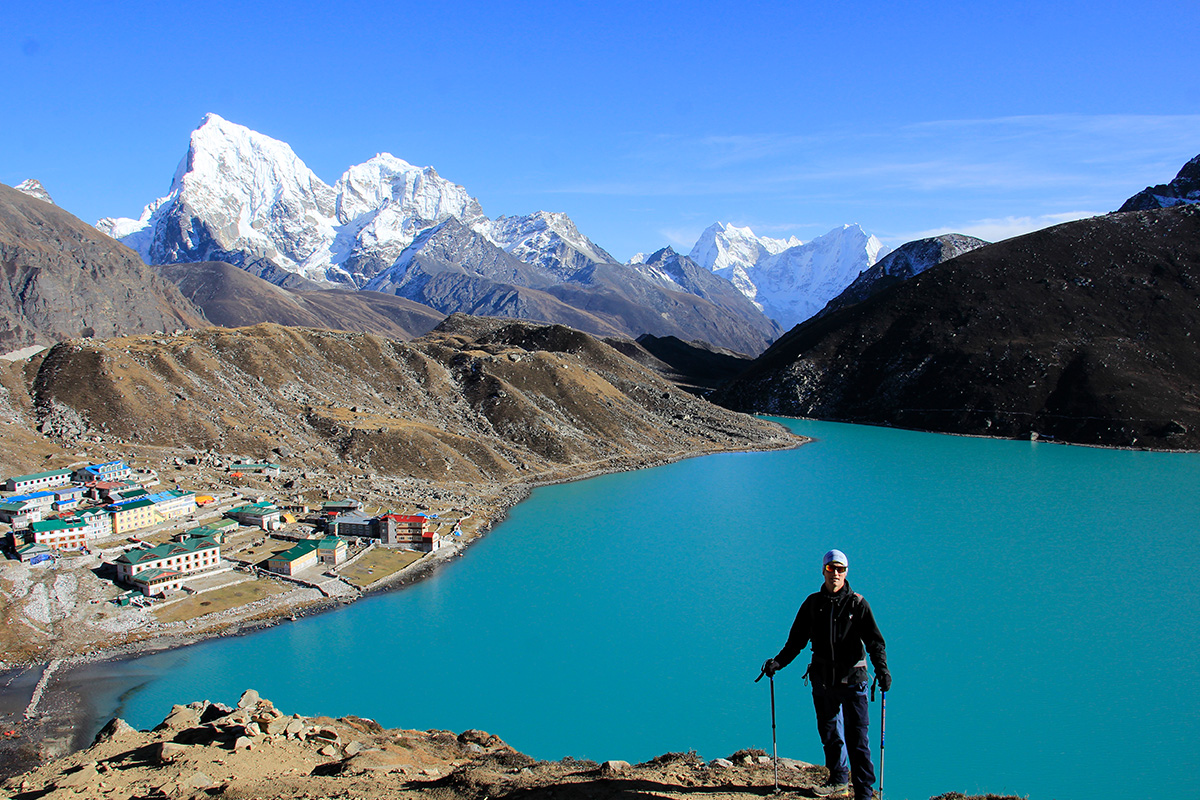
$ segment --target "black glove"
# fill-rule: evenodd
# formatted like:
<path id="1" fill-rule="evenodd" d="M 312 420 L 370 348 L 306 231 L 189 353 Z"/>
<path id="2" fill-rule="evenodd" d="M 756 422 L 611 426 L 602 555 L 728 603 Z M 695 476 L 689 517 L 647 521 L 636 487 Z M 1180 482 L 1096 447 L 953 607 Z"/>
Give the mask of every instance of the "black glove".
<path id="1" fill-rule="evenodd" d="M 773 659 L 767 659 L 762 666 L 762 672 L 770 678 L 772 678 L 776 672 L 781 668 L 778 662 Z"/>
<path id="2" fill-rule="evenodd" d="M 881 691 L 885 692 L 889 691 L 892 683 L 890 672 L 885 668 L 881 670 L 877 670 L 876 677 Z"/>

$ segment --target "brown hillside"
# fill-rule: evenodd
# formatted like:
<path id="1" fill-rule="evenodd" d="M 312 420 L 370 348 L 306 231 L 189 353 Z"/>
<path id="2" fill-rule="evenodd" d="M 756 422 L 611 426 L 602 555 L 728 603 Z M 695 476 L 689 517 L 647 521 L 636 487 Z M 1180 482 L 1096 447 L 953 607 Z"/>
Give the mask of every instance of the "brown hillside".
<path id="1" fill-rule="evenodd" d="M 203 314 L 132 251 L 58 207 L 0 184 L 0 352 L 8 352 L 35 344 L 50 344 L 66 338 L 92 336 L 103 337 L 191 328 L 206 325 Z"/>
<path id="2" fill-rule="evenodd" d="M 262 459 L 281 449 L 300 463 L 339 464 L 377 473 L 437 481 L 506 483 L 595 463 L 597 469 L 630 466 L 686 452 L 787 445 L 796 441 L 776 426 L 715 407 L 680 390 L 592 337 L 563 327 L 455 315 L 425 337 L 406 344 L 372 335 L 263 325 L 240 329 L 203 329 L 171 335 L 64 341 L 46 354 L 32 387 L 37 429 L 67 444 L 92 438 L 148 446 L 243 454 Z"/>
<path id="3" fill-rule="evenodd" d="M 408 340 L 429 332 L 446 316 L 418 302 L 376 292 L 329 289 L 291 289 L 278 286 L 232 265 L 221 262 L 200 262 L 157 266 L 164 276 L 175 284 L 185 296 L 203 310 L 207 318 L 214 324 L 232 328 L 271 322 L 290 327 L 305 327 L 373 333 L 390 338 Z"/>

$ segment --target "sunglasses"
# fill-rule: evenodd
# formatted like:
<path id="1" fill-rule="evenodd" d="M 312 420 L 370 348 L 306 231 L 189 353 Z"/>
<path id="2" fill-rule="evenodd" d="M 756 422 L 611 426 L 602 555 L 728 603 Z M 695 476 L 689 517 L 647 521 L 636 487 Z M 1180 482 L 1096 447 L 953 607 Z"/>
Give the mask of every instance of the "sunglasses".
<path id="1" fill-rule="evenodd" d="M 847 570 L 847 566 L 830 563 L 830 564 L 825 565 L 824 569 L 827 573 L 834 574 L 844 574 Z"/>

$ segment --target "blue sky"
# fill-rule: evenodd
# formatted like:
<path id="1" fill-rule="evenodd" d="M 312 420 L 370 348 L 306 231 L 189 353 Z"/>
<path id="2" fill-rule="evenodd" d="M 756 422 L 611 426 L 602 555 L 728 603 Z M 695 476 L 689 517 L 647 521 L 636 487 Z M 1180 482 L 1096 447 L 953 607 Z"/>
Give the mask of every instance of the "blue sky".
<path id="1" fill-rule="evenodd" d="M 545 210 L 568 212 L 584 233 L 621 260 L 668 244 L 686 252 L 702 229 L 717 220 L 750 226 L 758 235 L 812 237 L 854 221 L 892 246 L 931 233 L 960 231 L 993 240 L 1066 219 L 1109 211 L 1148 184 L 1166 182 L 1200 149 L 1200 2 L 843 2 L 611 2 L 583 7 L 560 3 L 299 2 L 7 3 L 0 12 L 0 183 L 39 178 L 60 205 L 91 223 L 102 216 L 133 216 L 166 191 L 192 131 L 208 111 L 288 143 L 329 184 L 348 167 L 385 151 L 463 184 L 491 217 Z"/>

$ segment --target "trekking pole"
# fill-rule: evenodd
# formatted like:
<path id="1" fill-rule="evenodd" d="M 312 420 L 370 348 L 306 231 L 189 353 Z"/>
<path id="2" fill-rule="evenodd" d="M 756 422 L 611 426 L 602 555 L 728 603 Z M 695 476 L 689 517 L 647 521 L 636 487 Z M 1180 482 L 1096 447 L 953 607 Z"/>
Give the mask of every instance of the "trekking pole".
<path id="1" fill-rule="evenodd" d="M 780 792 L 778 781 L 778 763 L 776 731 L 775 695 L 774 690 L 773 675 L 769 676 L 770 689 L 771 711 L 772 742 L 773 750 L 774 776 L 774 785 L 773 794 L 779 794 Z M 755 680 L 756 684 L 765 673 L 765 669 Z"/>
<path id="2" fill-rule="evenodd" d="M 886 691 L 881 691 L 881 712 L 880 735 L 880 757 L 879 780 L 879 795 L 882 800 L 883 796 L 884 760 L 885 734 L 886 710 Z"/>

